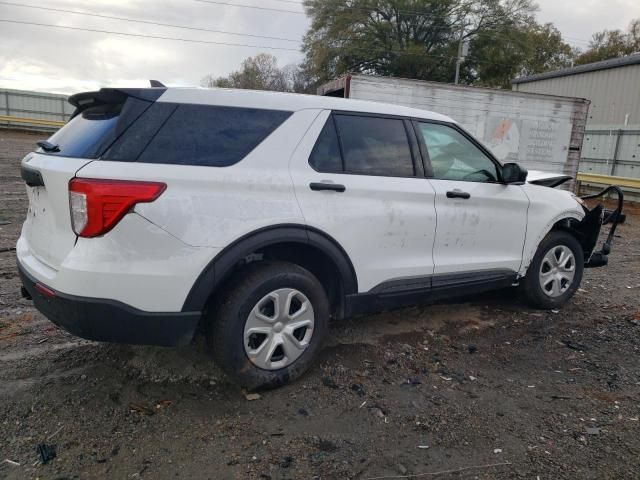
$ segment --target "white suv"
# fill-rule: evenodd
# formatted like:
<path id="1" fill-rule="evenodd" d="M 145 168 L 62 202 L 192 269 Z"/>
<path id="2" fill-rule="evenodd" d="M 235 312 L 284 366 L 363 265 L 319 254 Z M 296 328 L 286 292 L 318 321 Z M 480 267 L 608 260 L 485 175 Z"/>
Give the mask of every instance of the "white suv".
<path id="1" fill-rule="evenodd" d="M 251 388 L 281 385 L 300 375 L 315 357 L 326 335 L 330 318 L 341 318 L 520 284 L 531 305 L 550 309 L 564 304 L 579 287 L 584 267 L 605 264 L 612 233 L 601 252 L 593 253 L 603 217 L 601 205 L 590 211 L 570 192 L 548 188 L 569 177 L 539 175 L 527 184 L 527 172 L 514 164 L 502 164 L 450 118 L 423 110 L 327 97 L 217 89 L 108 89 L 71 96 L 70 101 L 77 109 L 72 120 L 21 162 L 30 204 L 16 252 L 25 294 L 50 320 L 78 336 L 99 341 L 172 346 L 188 344 L 198 329 L 204 331 L 217 361 L 239 384 Z"/>

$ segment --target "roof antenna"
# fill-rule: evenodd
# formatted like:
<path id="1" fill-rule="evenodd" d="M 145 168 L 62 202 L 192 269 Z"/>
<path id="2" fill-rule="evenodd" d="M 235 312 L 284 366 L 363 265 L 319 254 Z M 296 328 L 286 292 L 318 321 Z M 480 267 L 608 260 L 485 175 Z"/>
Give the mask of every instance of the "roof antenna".
<path id="1" fill-rule="evenodd" d="M 157 80 L 150 80 L 150 83 L 151 87 L 156 87 L 167 88 L 164 84 Z"/>

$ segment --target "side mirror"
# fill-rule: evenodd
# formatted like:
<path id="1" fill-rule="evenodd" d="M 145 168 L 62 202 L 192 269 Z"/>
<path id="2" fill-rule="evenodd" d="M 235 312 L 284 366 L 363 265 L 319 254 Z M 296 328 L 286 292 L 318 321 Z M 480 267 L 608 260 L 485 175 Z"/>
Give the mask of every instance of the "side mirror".
<path id="1" fill-rule="evenodd" d="M 521 185 L 525 183 L 527 178 L 528 172 L 524 167 L 522 167 L 515 163 L 505 163 L 502 168 L 502 175 L 503 183 L 508 184 L 519 184 Z"/>

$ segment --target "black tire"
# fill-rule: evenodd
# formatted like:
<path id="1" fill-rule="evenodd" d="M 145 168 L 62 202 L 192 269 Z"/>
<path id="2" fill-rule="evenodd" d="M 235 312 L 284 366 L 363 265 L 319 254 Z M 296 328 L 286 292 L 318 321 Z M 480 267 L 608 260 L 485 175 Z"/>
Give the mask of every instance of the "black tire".
<path id="1" fill-rule="evenodd" d="M 305 269 L 292 263 L 279 261 L 264 261 L 249 265 L 238 273 L 213 306 L 207 320 L 207 341 L 216 362 L 234 382 L 249 390 L 273 388 L 286 384 L 300 377 L 310 366 L 320 350 L 328 332 L 330 308 L 326 292 L 316 277 Z M 293 288 L 304 294 L 311 303 L 314 313 L 314 323 L 313 332 L 305 351 L 292 363 L 277 370 L 268 370 L 257 367 L 249 358 L 245 351 L 244 338 L 245 323 L 254 306 L 268 294 L 280 288 Z"/>
<path id="2" fill-rule="evenodd" d="M 525 298 L 528 304 L 535 308 L 544 309 L 552 309 L 560 307 L 566 303 L 575 293 L 579 287 L 582 279 L 584 267 L 584 255 L 582 247 L 574 236 L 567 232 L 559 230 L 553 230 L 542 240 L 529 267 L 526 275 L 521 283 L 521 291 Z M 564 246 L 570 249 L 574 256 L 575 260 L 575 273 L 572 281 L 568 288 L 561 295 L 554 297 L 550 296 L 544 292 L 539 276 L 545 255 L 554 247 Z"/>

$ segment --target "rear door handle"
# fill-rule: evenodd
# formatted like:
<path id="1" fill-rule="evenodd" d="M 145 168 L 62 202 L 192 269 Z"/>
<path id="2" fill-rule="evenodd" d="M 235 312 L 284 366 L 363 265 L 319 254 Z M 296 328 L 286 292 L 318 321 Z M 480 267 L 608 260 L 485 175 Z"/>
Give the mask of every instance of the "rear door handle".
<path id="1" fill-rule="evenodd" d="M 309 184 L 311 191 L 323 191 L 323 190 L 339 192 L 341 193 L 345 191 L 346 187 L 342 184 L 338 184 L 325 182 L 313 182 Z"/>
<path id="2" fill-rule="evenodd" d="M 454 198 L 469 199 L 471 195 L 467 192 L 464 192 L 460 190 L 454 190 L 452 191 L 447 191 L 446 193 L 446 197 L 449 198 Z"/>

